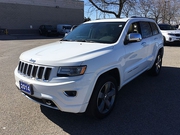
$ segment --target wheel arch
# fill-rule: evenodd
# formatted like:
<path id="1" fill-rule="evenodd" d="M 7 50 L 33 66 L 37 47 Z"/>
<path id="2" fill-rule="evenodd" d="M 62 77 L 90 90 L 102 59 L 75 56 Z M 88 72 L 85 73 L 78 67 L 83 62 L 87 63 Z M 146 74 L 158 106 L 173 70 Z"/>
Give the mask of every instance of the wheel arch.
<path id="1" fill-rule="evenodd" d="M 116 68 L 112 69 L 102 73 L 98 78 L 96 82 L 94 87 L 95 87 L 97 83 L 100 79 L 101 78 L 108 76 L 111 76 L 115 78 L 118 88 L 119 89 L 120 88 L 120 84 L 121 80 L 120 77 L 120 73 L 118 69 L 119 68 Z"/>
<path id="2" fill-rule="evenodd" d="M 164 47 L 161 47 L 158 52 L 157 54 L 160 52 L 163 58 L 164 52 Z"/>

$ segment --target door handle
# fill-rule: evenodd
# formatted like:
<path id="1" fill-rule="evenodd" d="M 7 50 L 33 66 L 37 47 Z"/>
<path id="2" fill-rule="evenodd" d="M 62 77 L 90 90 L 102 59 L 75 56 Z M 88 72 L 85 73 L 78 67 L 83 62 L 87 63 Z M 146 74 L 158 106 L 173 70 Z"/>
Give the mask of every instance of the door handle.
<path id="1" fill-rule="evenodd" d="M 145 46 L 146 46 L 146 42 L 144 42 L 140 45 Z"/>
<path id="2" fill-rule="evenodd" d="M 154 40 L 157 40 L 159 38 L 154 38 Z"/>

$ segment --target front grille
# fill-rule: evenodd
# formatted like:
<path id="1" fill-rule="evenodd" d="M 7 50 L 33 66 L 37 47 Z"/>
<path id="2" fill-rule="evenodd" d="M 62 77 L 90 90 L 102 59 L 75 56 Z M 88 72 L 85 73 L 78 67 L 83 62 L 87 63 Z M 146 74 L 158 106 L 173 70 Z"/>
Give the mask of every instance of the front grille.
<path id="1" fill-rule="evenodd" d="M 50 67 L 43 66 L 32 64 L 27 63 L 20 61 L 18 67 L 18 71 L 22 74 L 29 77 L 42 80 L 47 81 L 49 80 L 52 68 Z"/>
<path id="2" fill-rule="evenodd" d="M 175 34 L 175 36 L 180 37 L 180 34 Z"/>

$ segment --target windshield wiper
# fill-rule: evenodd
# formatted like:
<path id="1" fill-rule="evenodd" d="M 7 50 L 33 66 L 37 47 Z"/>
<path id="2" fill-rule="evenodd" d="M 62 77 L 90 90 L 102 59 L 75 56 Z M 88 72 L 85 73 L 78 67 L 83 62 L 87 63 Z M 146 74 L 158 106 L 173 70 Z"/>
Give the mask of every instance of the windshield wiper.
<path id="1" fill-rule="evenodd" d="M 73 40 L 63 39 L 59 41 L 65 41 L 78 42 L 86 42 L 95 43 L 95 41 L 82 39 L 77 40 Z"/>
<path id="2" fill-rule="evenodd" d="M 80 40 L 75 40 L 73 41 L 82 42 L 87 42 L 87 40 L 83 39 L 78 39 Z"/>
<path id="3" fill-rule="evenodd" d="M 59 40 L 62 41 L 71 41 L 73 40 L 64 39 Z"/>
<path id="4" fill-rule="evenodd" d="M 88 42 L 92 43 L 96 42 L 91 40 L 79 39 L 81 40 L 76 40 L 74 41 L 81 42 Z"/>

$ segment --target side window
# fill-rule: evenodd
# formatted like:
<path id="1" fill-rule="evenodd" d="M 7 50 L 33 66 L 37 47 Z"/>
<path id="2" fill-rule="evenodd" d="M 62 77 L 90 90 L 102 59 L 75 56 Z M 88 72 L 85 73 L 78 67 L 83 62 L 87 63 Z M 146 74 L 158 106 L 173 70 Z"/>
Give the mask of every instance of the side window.
<path id="1" fill-rule="evenodd" d="M 141 30 L 142 38 L 146 38 L 152 36 L 152 32 L 151 27 L 149 22 L 140 22 L 140 26 Z"/>
<path id="2" fill-rule="evenodd" d="M 128 34 L 131 33 L 140 33 L 139 30 L 139 26 L 137 22 L 133 23 L 132 23 L 129 28 L 128 30 Z"/>
<path id="3" fill-rule="evenodd" d="M 151 22 L 151 24 L 150 22 L 151 26 L 152 30 L 154 36 L 155 35 L 159 33 L 159 31 L 156 24 Z"/>
<path id="4" fill-rule="evenodd" d="M 136 40 L 134 41 L 129 41 L 128 39 L 128 35 L 131 33 L 140 33 L 140 31 L 139 22 L 135 22 L 133 23 L 129 26 L 127 34 L 125 38 L 124 43 L 125 45 L 129 43 L 138 42 Z"/>

